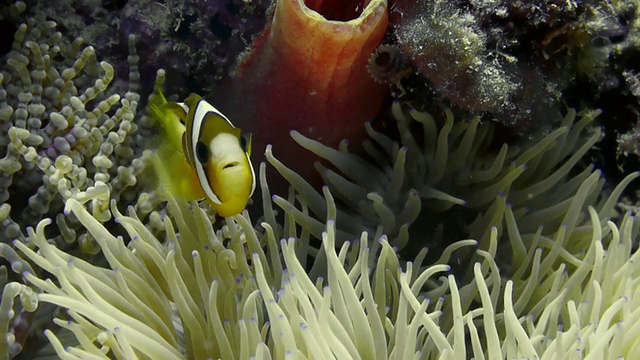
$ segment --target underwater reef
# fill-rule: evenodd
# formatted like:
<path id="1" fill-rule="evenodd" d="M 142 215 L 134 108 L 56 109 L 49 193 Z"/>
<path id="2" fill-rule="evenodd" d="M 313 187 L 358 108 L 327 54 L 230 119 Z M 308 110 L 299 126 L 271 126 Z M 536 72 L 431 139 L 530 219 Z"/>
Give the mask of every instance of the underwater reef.
<path id="1" fill-rule="evenodd" d="M 482 359 L 633 358 L 640 350 L 640 261 L 638 208 L 639 86 L 640 4 L 636 1 L 318 1 L 78 0 L 66 2 L 0 1 L 0 27 L 14 37 L 2 38 L 0 57 L 0 356 L 9 359 Z M 180 199 L 156 185 L 148 163 L 158 144 L 158 125 L 145 108 L 156 89 L 163 89 L 175 101 L 196 90 L 252 134 L 257 190 L 246 212 L 224 218 L 207 203 Z M 321 47 L 304 47 L 309 39 L 321 40 Z"/>

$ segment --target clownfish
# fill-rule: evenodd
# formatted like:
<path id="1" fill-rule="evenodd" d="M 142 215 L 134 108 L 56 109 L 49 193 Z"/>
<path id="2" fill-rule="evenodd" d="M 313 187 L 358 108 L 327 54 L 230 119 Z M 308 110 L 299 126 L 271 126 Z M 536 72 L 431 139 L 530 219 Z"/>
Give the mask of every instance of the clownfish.
<path id="1" fill-rule="evenodd" d="M 255 172 L 250 160 L 251 144 L 251 136 L 245 137 L 240 129 L 234 126 L 229 119 L 213 106 L 196 94 L 192 94 L 182 103 L 168 102 L 158 88 L 149 104 L 150 115 L 164 128 L 164 136 L 161 136 L 159 145 L 152 158 L 160 186 L 173 195 L 188 200 L 200 200 L 207 199 L 219 216 L 225 217 L 234 215 L 242 212 L 255 189 Z"/>

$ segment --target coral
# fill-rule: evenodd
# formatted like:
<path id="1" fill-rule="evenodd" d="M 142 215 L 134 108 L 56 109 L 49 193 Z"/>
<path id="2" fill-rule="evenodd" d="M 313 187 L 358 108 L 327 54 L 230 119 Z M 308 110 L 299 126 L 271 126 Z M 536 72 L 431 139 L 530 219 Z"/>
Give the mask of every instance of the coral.
<path id="1" fill-rule="evenodd" d="M 609 119 L 629 105 L 637 109 L 637 104 L 619 96 L 624 84 L 623 72 L 637 70 L 636 59 L 638 31 L 638 7 L 635 1 L 590 0 L 582 1 L 509 1 L 499 0 L 435 1 L 397 0 L 391 12 L 391 21 L 398 44 L 407 57 L 441 97 L 445 97 L 454 105 L 472 111 L 490 111 L 501 123 L 514 126 L 520 132 L 538 125 L 557 101 L 569 103 L 573 107 L 590 106 L 604 109 Z M 411 100 L 417 103 L 425 100 L 417 96 Z"/>
<path id="2" fill-rule="evenodd" d="M 185 97 L 191 92 L 203 93 L 203 89 L 208 89 L 220 80 L 234 64 L 237 56 L 244 51 L 251 39 L 263 29 L 266 21 L 265 13 L 271 2 L 267 0 L 191 1 L 178 0 L 164 1 L 134 0 L 124 1 L 114 0 L 96 1 L 86 0 L 78 1 L 63 0 L 54 2 L 40 1 L 28 1 L 27 16 L 42 21 L 55 21 L 67 36 L 82 38 L 116 69 L 115 87 L 127 87 L 127 76 L 119 77 L 127 73 L 128 39 L 131 34 L 146 39 L 138 45 L 140 56 L 147 60 L 140 64 L 143 89 L 153 89 L 153 74 L 160 68 L 170 70 L 171 80 L 167 85 L 169 90 Z M 26 21 L 24 17 L 17 23 Z"/>
<path id="3" fill-rule="evenodd" d="M 127 1 L 120 18 L 120 31 L 122 40 L 131 34 L 146 39 L 139 47 L 138 52 L 146 61 L 141 73 L 148 80 L 143 84 L 150 89 L 153 85 L 150 81 L 157 70 L 162 68 L 170 75 L 166 90 L 170 93 L 179 93 L 183 99 L 191 92 L 203 93 L 208 91 L 224 77 L 234 65 L 238 55 L 243 52 L 254 37 L 263 30 L 267 19 L 265 12 L 272 2 L 265 0 L 246 1 L 242 0 L 193 1 L 173 0 L 161 2 L 145 0 Z"/>
<path id="4" fill-rule="evenodd" d="M 18 18 L 20 14 L 24 12 L 26 8 L 26 4 L 21 1 L 16 1 L 8 6 L 0 8 L 0 20 L 4 20 L 9 18 L 16 19 Z"/>
<path id="5" fill-rule="evenodd" d="M 618 156 L 624 155 L 625 157 L 629 156 L 633 154 L 640 156 L 640 133 L 638 132 L 640 129 L 640 123 L 636 123 L 636 126 L 631 130 L 623 134 L 619 134 L 617 140 L 618 144 L 618 148 L 617 152 Z"/>
<path id="6" fill-rule="evenodd" d="M 621 74 L 624 78 L 630 93 L 635 97 L 639 99 L 640 99 L 640 75 L 639 75 L 633 71 L 626 70 Z"/>
<path id="7" fill-rule="evenodd" d="M 512 100 L 520 86 L 518 78 L 502 64 L 500 58 L 492 59 L 488 50 L 487 37 L 481 30 L 474 16 L 459 11 L 454 3 L 442 1 L 422 2 L 410 0 L 397 0 L 392 13 L 392 21 L 398 43 L 420 72 L 432 83 L 442 96 L 446 97 L 459 106 L 477 111 L 505 112 L 515 107 Z"/>
<path id="8" fill-rule="evenodd" d="M 127 74 L 128 39 L 131 34 L 146 40 L 138 44 L 139 55 L 147 61 L 139 63 L 143 89 L 152 89 L 154 73 L 161 68 L 167 69 L 171 75 L 168 89 L 185 97 L 191 92 L 203 93 L 220 80 L 235 63 L 236 56 L 244 51 L 255 35 L 262 31 L 266 22 L 265 12 L 271 4 L 271 0 L 218 0 L 214 1 L 174 0 L 160 2 L 147 0 L 106 0 L 102 1 L 86 0 L 63 0 L 54 2 L 42 1 L 28 1 L 27 15 L 40 22 L 54 20 L 65 35 L 73 38 L 80 37 L 93 46 L 96 52 L 112 65 L 116 71 L 113 87 L 126 91 L 127 87 Z"/>
<path id="9" fill-rule="evenodd" d="M 213 104 L 224 112 L 228 117 L 245 130 L 260 135 L 254 137 L 254 149 L 259 149 L 255 163 L 262 160 L 261 153 L 267 143 L 284 149 L 296 146 L 286 135 L 290 129 L 295 129 L 313 138 L 335 145 L 344 137 L 355 140 L 363 135 L 361 124 L 366 120 L 371 120 L 380 111 L 387 87 L 372 80 L 365 69 L 370 55 L 381 42 L 387 26 L 386 0 L 377 0 L 365 2 L 363 7 L 359 7 L 359 2 L 327 1 L 307 4 L 302 0 L 289 1 L 277 1 L 272 19 L 265 32 L 258 37 L 247 54 L 242 58 L 235 72 L 224 84 L 214 91 Z M 314 177 L 313 170 L 304 165 L 311 160 L 294 152 L 282 153 L 283 160 L 300 165 L 295 168 L 308 178 Z"/>

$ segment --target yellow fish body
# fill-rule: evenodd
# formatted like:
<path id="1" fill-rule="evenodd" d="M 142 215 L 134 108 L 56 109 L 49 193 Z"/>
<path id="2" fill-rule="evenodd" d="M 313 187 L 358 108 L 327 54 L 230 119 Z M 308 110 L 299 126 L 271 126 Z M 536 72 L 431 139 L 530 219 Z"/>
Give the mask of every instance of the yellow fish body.
<path id="1" fill-rule="evenodd" d="M 255 188 L 255 173 L 250 160 L 251 139 L 243 137 L 241 129 L 237 128 L 217 109 L 197 95 L 192 94 L 182 103 L 168 103 L 161 91 L 156 91 L 156 95 L 149 105 L 151 115 L 163 126 L 165 134 L 152 160 L 157 173 L 160 185 L 175 196 L 190 200 L 198 200 L 206 198 L 219 215 L 225 217 L 234 215 L 243 211 Z"/>

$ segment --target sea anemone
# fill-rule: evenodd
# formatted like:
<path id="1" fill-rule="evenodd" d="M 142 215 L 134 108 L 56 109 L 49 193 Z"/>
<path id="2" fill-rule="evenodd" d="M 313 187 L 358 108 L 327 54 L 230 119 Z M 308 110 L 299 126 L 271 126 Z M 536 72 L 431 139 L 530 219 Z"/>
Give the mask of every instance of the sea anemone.
<path id="1" fill-rule="evenodd" d="M 330 168 L 317 162 L 316 167 L 338 203 L 338 238 L 347 240 L 366 230 L 373 240 L 385 233 L 398 250 L 409 247 L 408 252 L 418 251 L 424 246 L 442 249 L 455 240 L 469 237 L 479 240 L 482 248 L 487 249 L 491 226 L 497 227 L 500 239 L 504 238 L 506 221 L 513 220 L 523 234 L 535 234 L 542 225 L 542 235 L 552 238 L 562 224 L 576 223 L 579 228 L 587 219 L 586 212 L 587 206 L 594 206 L 602 216 L 616 216 L 615 205 L 622 191 L 637 175 L 632 174 L 613 190 L 604 188 L 605 184 L 600 171 L 591 166 L 578 165 L 585 155 L 602 137 L 601 129 L 588 126 L 600 115 L 598 111 L 569 112 L 554 123 L 555 130 L 543 130 L 517 146 L 504 144 L 496 149 L 494 142 L 495 123 L 474 117 L 454 121 L 453 113 L 445 108 L 442 120 L 426 112 L 421 112 L 396 101 L 392 106 L 400 137 L 400 144 L 376 131 L 368 123 L 364 125 L 370 139 L 363 143 L 367 158 L 349 152 L 346 140 L 334 149 L 293 131 L 291 135 L 298 144 L 330 163 Z M 266 150 L 267 159 L 296 190 L 306 209 L 299 209 L 285 198 L 277 197 L 273 201 L 318 239 L 326 219 L 326 207 L 321 194 L 302 178 L 273 156 L 272 147 Z M 569 235 L 573 230 L 572 224 L 567 230 Z"/>
<path id="2" fill-rule="evenodd" d="M 39 278 L 30 268 L 22 272 L 25 279 L 39 290 L 37 294 L 24 284 L 7 283 L 1 306 L 11 318 L 14 297 L 19 296 L 25 309 L 32 311 L 42 303 L 52 303 L 68 310 L 53 320 L 61 330 L 44 332 L 59 358 L 154 358 L 181 359 L 188 358 L 259 359 L 284 358 L 288 356 L 349 359 L 464 358 L 471 354 L 477 358 L 551 358 L 573 353 L 600 357 L 631 356 L 640 346 L 637 335 L 640 282 L 633 276 L 638 271 L 640 251 L 633 252 L 634 218 L 626 215 L 618 228 L 612 221 L 602 227 L 598 212 L 589 208 L 591 227 L 588 250 L 564 255 L 565 262 L 554 270 L 546 271 L 540 286 L 531 278 L 532 298 L 541 300 L 526 313 L 512 300 L 521 296 L 516 280 L 504 281 L 494 260 L 498 230 L 491 229 L 490 251 L 477 250 L 480 260 L 473 265 L 473 281 L 463 286 L 454 275 L 435 277 L 450 270 L 443 263 L 424 266 L 420 258 L 402 265 L 384 236 L 375 261 L 371 262 L 367 233 L 336 248 L 335 220 L 328 220 L 322 236 L 322 255 L 317 257 L 313 266 L 322 268 L 323 277 L 309 277 L 298 242 L 306 242 L 304 232 L 277 241 L 272 224 L 262 222 L 262 231 L 255 231 L 245 213 L 228 219 L 222 228 L 215 229 L 201 208 L 169 198 L 169 217 L 164 218 L 167 240 L 163 242 L 150 233 L 131 208 L 125 217 L 113 203 L 111 211 L 128 233 L 129 241 L 113 235 L 75 199 L 67 200 L 65 211 L 76 216 L 99 243 L 109 264 L 105 269 L 68 254 L 48 242 L 45 235 L 46 219 L 28 230 L 30 245 L 14 242 L 25 257 L 54 276 L 56 280 Z M 522 265 L 535 274 L 540 270 L 539 250 Z M 335 202 L 327 191 L 327 206 L 335 213 Z M 468 241 L 452 245 L 452 249 L 474 244 Z M 12 335 L 5 332 L 6 345 L 11 345 Z"/>
<path id="3" fill-rule="evenodd" d="M 56 241 L 63 247 L 75 242 L 78 224 L 60 214 L 64 199 L 71 197 L 71 192 L 79 192 L 99 183 L 109 187 L 113 198 L 129 203 L 136 199 L 141 189 L 139 179 L 145 165 L 140 157 L 142 143 L 135 117 L 140 96 L 137 92 L 139 76 L 134 36 L 129 38 L 129 92 L 118 94 L 112 84 L 116 73 L 109 62 L 100 61 L 92 46 L 83 46 L 83 39 L 65 40 L 54 21 L 37 22 L 32 18 L 17 27 L 11 50 L 2 61 L 0 75 L 0 199 L 3 209 L 0 213 L 0 240 L 5 242 L 24 237 L 24 226 L 33 226 L 45 217 L 53 218 L 60 230 Z M 101 210 L 96 202 L 92 206 L 97 216 Z M 108 209 L 108 199 L 101 202 Z M 84 250 L 92 250 L 90 244 Z"/>
<path id="4" fill-rule="evenodd" d="M 384 84 L 395 84 L 399 82 L 401 78 L 407 74 L 409 69 L 399 48 L 393 45 L 387 44 L 383 44 L 378 46 L 368 59 L 367 67 L 367 71 L 374 81 Z"/>

